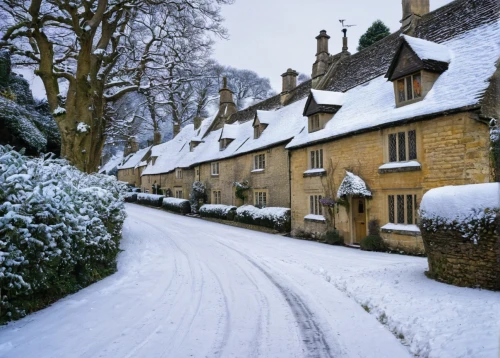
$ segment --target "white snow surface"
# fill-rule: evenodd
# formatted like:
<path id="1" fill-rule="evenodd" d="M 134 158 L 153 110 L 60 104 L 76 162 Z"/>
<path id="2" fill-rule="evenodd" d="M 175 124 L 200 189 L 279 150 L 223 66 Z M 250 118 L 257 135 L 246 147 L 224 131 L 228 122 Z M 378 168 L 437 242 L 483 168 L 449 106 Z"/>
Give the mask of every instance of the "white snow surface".
<path id="1" fill-rule="evenodd" d="M 123 152 L 120 152 L 115 155 L 113 155 L 98 171 L 101 175 L 102 173 L 106 174 L 114 168 L 115 168 L 122 162 L 123 158 Z"/>
<path id="2" fill-rule="evenodd" d="M 341 92 L 336 92 L 320 90 L 311 89 L 311 92 L 313 97 L 315 101 L 318 105 L 332 105 L 341 106 L 344 104 L 345 94 Z"/>
<path id="3" fill-rule="evenodd" d="M 425 258 L 367 252 L 262 233 L 172 214 L 154 209 L 127 203 L 128 216 L 125 222 L 117 273 L 19 321 L 0 327 L 0 356 L 14 358 L 175 357 L 257 357 L 287 358 L 318 357 L 409 357 L 413 354 L 430 358 L 495 358 L 498 353 L 500 318 L 500 293 L 452 286 L 426 278 L 427 262 Z M 395 337 L 400 333 L 405 336 L 401 341 Z M 371 312 L 366 312 L 360 305 L 365 305 Z"/>
<path id="4" fill-rule="evenodd" d="M 323 173 L 327 171 L 323 168 L 317 168 L 315 169 L 311 169 L 307 170 L 302 174 L 310 174 Z"/>
<path id="5" fill-rule="evenodd" d="M 416 232 L 420 232 L 419 226 L 411 224 L 402 224 L 388 223 L 381 227 L 381 229 L 392 230 L 407 231 Z"/>
<path id="6" fill-rule="evenodd" d="M 86 124 L 83 122 L 79 122 L 77 126 L 77 132 L 84 133 L 86 133 L 90 127 L 90 126 Z"/>
<path id="7" fill-rule="evenodd" d="M 201 212 L 219 212 L 225 214 L 226 214 L 230 211 L 236 209 L 236 206 L 225 205 L 221 204 L 205 204 L 198 210 Z"/>
<path id="8" fill-rule="evenodd" d="M 455 186 L 446 186 L 432 189 L 425 193 L 422 199 L 420 207 L 420 214 L 422 218 L 441 218 L 446 219 L 449 223 L 454 221 L 461 222 L 467 220 L 476 215 L 477 211 L 482 212 L 486 209 L 494 210 L 495 209 L 500 210 L 500 183 L 494 183 L 475 184 Z"/>
<path id="9" fill-rule="evenodd" d="M 415 167 L 421 167 L 421 164 L 417 161 L 411 160 L 413 161 L 399 162 L 390 162 L 382 165 L 377 169 L 392 169 L 396 168 Z"/>
<path id="10" fill-rule="evenodd" d="M 173 205 L 179 206 L 184 203 L 187 202 L 189 202 L 189 200 L 185 199 L 169 197 L 164 197 L 163 199 L 163 203 L 167 203 Z"/>
<path id="11" fill-rule="evenodd" d="M 140 150 L 134 153 L 133 153 L 126 157 L 122 165 L 119 166 L 118 169 L 126 169 L 135 168 L 139 166 L 140 166 L 142 160 L 150 149 L 152 147 L 149 147 L 141 149 Z"/>
<path id="12" fill-rule="evenodd" d="M 346 175 L 341 183 L 337 192 L 337 197 L 341 198 L 340 197 L 352 195 L 360 195 L 368 197 L 372 196 L 371 191 L 367 188 L 366 184 L 363 179 L 356 175 L 346 170 Z"/>
<path id="13" fill-rule="evenodd" d="M 392 82 L 381 76 L 346 92 L 343 106 L 326 125 L 324 129 L 310 133 L 302 130 L 286 147 L 291 148 L 326 139 L 344 135 L 357 130 L 372 128 L 383 124 L 394 123 L 406 119 L 469 106 L 477 105 L 480 98 L 489 85 L 489 80 L 496 69 L 495 64 L 500 56 L 500 47 L 497 42 L 500 35 L 500 22 L 498 22 L 479 27 L 443 43 L 452 53 L 452 60 L 447 71 L 441 74 L 430 91 L 422 101 L 396 108 Z"/>
<path id="14" fill-rule="evenodd" d="M 321 221 L 326 221 L 325 217 L 323 215 L 319 215 L 309 214 L 305 216 L 304 219 L 314 220 Z"/>
<path id="15" fill-rule="evenodd" d="M 446 45 L 440 44 L 422 39 L 409 36 L 403 34 L 402 36 L 407 43 L 417 55 L 421 60 L 433 60 L 443 62 L 450 63 L 452 55 L 449 49 Z"/>

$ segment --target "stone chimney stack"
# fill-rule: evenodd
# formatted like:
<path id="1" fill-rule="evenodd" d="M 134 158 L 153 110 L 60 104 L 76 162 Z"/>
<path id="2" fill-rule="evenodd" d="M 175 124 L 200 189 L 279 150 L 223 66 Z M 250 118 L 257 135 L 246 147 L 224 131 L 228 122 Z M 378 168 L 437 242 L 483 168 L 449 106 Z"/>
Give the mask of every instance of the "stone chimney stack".
<path id="1" fill-rule="evenodd" d="M 429 13 L 430 8 L 429 4 L 431 0 L 402 0 L 402 6 L 403 14 L 401 22 L 402 24 L 402 28 L 405 28 L 412 23 L 414 19 L 417 19 L 426 14 Z"/>
<path id="2" fill-rule="evenodd" d="M 132 136 L 128 138 L 127 143 L 124 150 L 124 157 L 128 156 L 130 154 L 137 152 L 139 149 L 139 145 L 135 136 Z"/>
<path id="3" fill-rule="evenodd" d="M 297 85 L 297 80 L 298 72 L 289 68 L 286 72 L 281 75 L 282 77 L 282 94 L 287 93 L 293 90 Z"/>
<path id="4" fill-rule="evenodd" d="M 200 128 L 202 122 L 202 118 L 198 116 L 196 116 L 193 121 L 195 131 L 196 130 L 199 128 Z"/>
<path id="5" fill-rule="evenodd" d="M 174 138 L 179 134 L 180 130 L 180 124 L 175 122 L 173 124 L 173 136 Z"/>
<path id="6" fill-rule="evenodd" d="M 161 144 L 161 133 L 159 131 L 155 131 L 154 134 L 153 141 L 153 145 L 157 145 Z"/>
<path id="7" fill-rule="evenodd" d="M 313 87 L 314 85 L 314 79 L 325 74 L 327 70 L 328 66 L 329 53 L 328 50 L 328 40 L 331 38 L 327 34 L 326 30 L 321 30 L 319 35 L 316 37 L 317 45 L 316 61 L 313 65 L 312 70 Z"/>
<path id="8" fill-rule="evenodd" d="M 233 114 L 237 112 L 237 108 L 234 102 L 233 96 L 233 92 L 228 88 L 227 83 L 227 78 L 223 76 L 223 87 L 219 90 L 220 98 L 220 103 L 218 115 L 224 119 L 225 123 L 229 117 Z"/>

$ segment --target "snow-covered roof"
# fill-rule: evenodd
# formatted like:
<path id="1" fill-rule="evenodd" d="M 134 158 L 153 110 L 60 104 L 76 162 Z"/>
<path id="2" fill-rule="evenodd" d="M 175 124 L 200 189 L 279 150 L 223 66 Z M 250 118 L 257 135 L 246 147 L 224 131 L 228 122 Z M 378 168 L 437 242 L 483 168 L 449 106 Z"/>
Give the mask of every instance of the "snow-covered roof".
<path id="1" fill-rule="evenodd" d="M 451 54 L 450 50 L 446 45 L 440 44 L 422 39 L 413 37 L 406 35 L 402 35 L 402 36 L 406 42 L 412 49 L 421 60 L 433 60 L 443 62 L 450 63 L 451 59 Z"/>
<path id="2" fill-rule="evenodd" d="M 329 105 L 342 106 L 344 102 L 345 94 L 340 92 L 336 92 L 319 90 L 311 89 L 311 93 L 315 101 L 318 105 Z"/>
<path id="3" fill-rule="evenodd" d="M 371 191 L 367 187 L 366 182 L 358 176 L 346 170 L 346 175 L 343 180 L 337 192 L 337 197 L 342 197 L 352 195 L 362 196 L 367 197 L 371 197 L 372 195 Z"/>
<path id="4" fill-rule="evenodd" d="M 225 124 L 223 127 L 220 139 L 236 139 L 239 135 L 239 131 L 241 126 L 237 124 Z"/>
<path id="5" fill-rule="evenodd" d="M 268 124 L 271 122 L 274 117 L 274 111 L 269 111 L 257 110 L 256 112 L 256 116 L 261 124 Z"/>
<path id="6" fill-rule="evenodd" d="M 105 174 L 109 173 L 112 170 L 117 167 L 122 162 L 123 158 L 123 152 L 121 152 L 115 155 L 114 155 L 99 169 L 98 173 Z"/>
<path id="7" fill-rule="evenodd" d="M 455 186 L 448 186 L 432 189 L 425 193 L 421 201 L 420 210 L 422 218 L 434 218 L 439 217 L 451 221 L 463 222 L 473 216 L 480 215 L 486 209 L 494 210 L 495 209 L 500 210 L 500 183 L 485 183 L 481 184 L 475 184 Z"/>
<path id="8" fill-rule="evenodd" d="M 444 43 L 452 53 L 453 59 L 450 64 L 448 70 L 441 74 L 430 91 L 422 101 L 396 108 L 394 95 L 393 84 L 380 76 L 364 84 L 356 86 L 345 93 L 344 104 L 330 121 L 326 125 L 324 129 L 309 134 L 306 130 L 296 136 L 286 148 L 292 148 L 344 135 L 356 131 L 379 127 L 383 125 L 417 117 L 470 106 L 478 105 L 482 95 L 489 85 L 489 80 L 496 69 L 495 64 L 500 55 L 500 47 L 497 42 L 500 35 L 500 27 L 497 22 L 479 27 L 472 30 Z"/>
<path id="9" fill-rule="evenodd" d="M 147 147 L 142 149 L 141 149 L 135 153 L 132 154 L 127 157 L 123 164 L 118 166 L 118 169 L 125 169 L 136 168 L 141 162 L 144 157 L 148 152 L 151 148 L 152 147 Z"/>

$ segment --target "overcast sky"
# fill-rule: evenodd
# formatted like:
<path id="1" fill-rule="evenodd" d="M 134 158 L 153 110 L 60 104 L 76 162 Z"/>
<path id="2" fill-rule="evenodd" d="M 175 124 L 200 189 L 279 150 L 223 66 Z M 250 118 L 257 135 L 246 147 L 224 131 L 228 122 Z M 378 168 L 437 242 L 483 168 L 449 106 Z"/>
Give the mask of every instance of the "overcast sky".
<path id="1" fill-rule="evenodd" d="M 359 38 L 375 20 L 380 19 L 394 32 L 400 27 L 399 21 L 402 16 L 401 0 L 236 0 L 233 5 L 223 7 L 222 12 L 225 19 L 225 27 L 229 30 L 230 38 L 226 40 L 216 40 L 213 57 L 222 64 L 255 71 L 261 76 L 269 78 L 273 87 L 277 92 L 281 92 L 281 75 L 288 68 L 310 75 L 316 52 L 316 36 L 324 28 L 331 37 L 329 44 L 329 52 L 333 54 L 340 52 L 342 45 L 342 28 L 338 20 L 345 19 L 347 24 L 357 25 L 348 29 L 349 51 L 355 54 Z M 46 97 L 43 85 L 29 70 L 23 71 L 17 68 L 16 72 L 20 72 L 31 82 L 36 98 Z M 453 0 L 430 0 L 431 11 Z"/>
<path id="2" fill-rule="evenodd" d="M 329 52 L 333 54 L 340 52 L 342 47 L 342 35 L 339 19 L 346 19 L 345 23 L 357 25 L 348 29 L 349 51 L 355 54 L 359 38 L 375 20 L 380 19 L 394 32 L 399 29 L 402 12 L 401 0 L 239 0 L 232 5 L 223 7 L 226 28 L 229 30 L 230 40 L 218 40 L 215 47 L 214 56 L 220 63 L 239 68 L 253 70 L 262 76 L 270 79 L 273 87 L 277 92 L 281 92 L 281 75 L 288 68 L 310 75 L 316 52 L 316 36 L 324 28 L 331 37 L 329 41 Z M 452 1 L 450 0 L 430 0 L 431 11 Z"/>

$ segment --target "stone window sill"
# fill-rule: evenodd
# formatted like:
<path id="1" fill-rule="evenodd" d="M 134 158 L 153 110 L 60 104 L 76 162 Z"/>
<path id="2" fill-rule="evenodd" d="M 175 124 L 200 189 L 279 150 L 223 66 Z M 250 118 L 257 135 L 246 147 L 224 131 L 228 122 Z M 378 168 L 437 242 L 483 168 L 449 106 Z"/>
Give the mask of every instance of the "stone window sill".
<path id="1" fill-rule="evenodd" d="M 420 171 L 421 169 L 421 164 L 417 161 L 411 160 L 413 161 L 399 162 L 392 162 L 384 164 L 378 168 L 378 170 L 379 174 L 390 173 L 409 172 L 416 171 Z"/>
<path id="2" fill-rule="evenodd" d="M 321 215 L 317 215 L 309 214 L 304 217 L 304 221 L 308 222 L 325 223 L 326 223 L 326 219 Z"/>
<path id="3" fill-rule="evenodd" d="M 326 174 L 326 170 L 322 168 L 319 168 L 315 169 L 310 169 L 306 171 L 303 173 L 303 177 L 308 177 L 325 176 Z"/>
<path id="4" fill-rule="evenodd" d="M 421 235 L 420 230 L 417 225 L 414 225 L 398 224 L 389 223 L 381 227 L 381 232 L 386 233 L 390 233 L 409 236 L 419 236 Z"/>
<path id="5" fill-rule="evenodd" d="M 266 170 L 264 169 L 255 169 L 250 172 L 252 173 L 262 173 Z"/>

